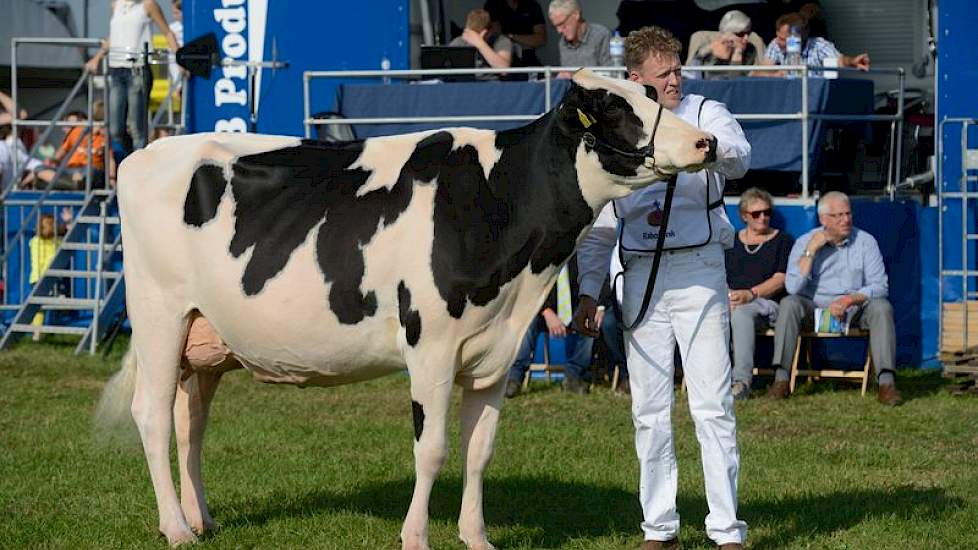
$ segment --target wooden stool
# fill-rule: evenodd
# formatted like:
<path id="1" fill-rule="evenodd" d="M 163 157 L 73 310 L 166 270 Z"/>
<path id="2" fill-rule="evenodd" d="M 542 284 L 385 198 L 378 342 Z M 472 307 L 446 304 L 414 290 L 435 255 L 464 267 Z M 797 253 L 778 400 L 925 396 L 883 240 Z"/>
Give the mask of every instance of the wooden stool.
<path id="1" fill-rule="evenodd" d="M 862 370 L 815 369 L 812 360 L 813 353 L 811 343 L 814 338 L 869 338 L 870 331 L 852 327 L 846 334 L 826 333 L 819 333 L 811 331 L 804 331 L 799 334 L 792 363 L 789 386 L 790 392 L 794 392 L 797 376 L 804 375 L 810 378 L 834 378 L 854 380 L 861 380 L 861 395 L 865 396 L 868 383 L 873 369 L 872 354 L 867 344 L 866 358 Z M 805 350 L 808 365 L 808 369 L 799 369 L 799 363 L 803 346 Z"/>

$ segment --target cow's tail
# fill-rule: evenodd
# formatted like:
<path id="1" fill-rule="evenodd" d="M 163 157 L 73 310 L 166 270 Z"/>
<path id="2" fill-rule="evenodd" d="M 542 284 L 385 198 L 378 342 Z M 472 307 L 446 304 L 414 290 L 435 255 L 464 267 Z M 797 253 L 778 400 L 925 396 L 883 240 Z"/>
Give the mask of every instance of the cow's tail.
<path id="1" fill-rule="evenodd" d="M 135 350 L 131 346 L 123 357 L 120 370 L 108 381 L 104 389 L 96 412 L 95 425 L 96 436 L 103 441 L 120 443 L 135 440 L 135 424 L 132 420 L 131 409 L 135 388 L 135 382 L 137 366 Z"/>

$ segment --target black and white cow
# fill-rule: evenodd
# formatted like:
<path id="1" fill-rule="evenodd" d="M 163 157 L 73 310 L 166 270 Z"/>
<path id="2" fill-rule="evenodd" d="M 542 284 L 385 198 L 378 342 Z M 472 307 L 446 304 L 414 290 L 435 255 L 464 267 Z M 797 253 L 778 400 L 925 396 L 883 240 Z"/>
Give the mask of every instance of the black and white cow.
<path id="1" fill-rule="evenodd" d="M 647 98 L 643 86 L 579 71 L 559 107 L 523 128 L 498 132 L 460 128 L 338 144 L 315 143 L 288 137 L 235 134 L 199 134 L 161 140 L 127 158 L 120 168 L 119 189 L 129 314 L 133 330 L 132 349 L 102 398 L 106 403 L 131 401 L 131 411 L 140 432 L 158 504 L 159 528 L 171 544 L 187 542 L 212 526 L 201 479 L 201 444 L 209 407 L 222 371 L 243 366 L 264 382 L 330 386 L 372 378 L 408 368 L 415 427 L 416 486 L 401 533 L 403 548 L 427 549 L 428 500 L 432 485 L 446 456 L 446 418 L 453 384 L 463 387 L 461 451 L 465 460 L 465 480 L 459 522 L 460 538 L 471 549 L 489 549 L 482 512 L 482 481 L 492 450 L 506 376 L 524 332 L 540 308 L 557 275 L 605 203 L 682 170 L 698 169 L 715 158 L 715 141 Z M 181 479 L 180 499 L 170 474 L 169 441 L 175 426 Z"/>

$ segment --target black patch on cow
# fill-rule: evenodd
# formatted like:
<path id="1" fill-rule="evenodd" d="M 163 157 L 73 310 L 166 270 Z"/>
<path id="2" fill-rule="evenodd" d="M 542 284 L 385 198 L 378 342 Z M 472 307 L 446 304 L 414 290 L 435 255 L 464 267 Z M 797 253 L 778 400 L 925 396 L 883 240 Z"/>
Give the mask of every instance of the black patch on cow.
<path id="1" fill-rule="evenodd" d="M 184 203 L 184 223 L 195 226 L 200 227 L 214 218 L 227 185 L 222 167 L 204 164 L 197 168 L 192 176 L 189 189 Z"/>
<path id="2" fill-rule="evenodd" d="M 234 163 L 231 186 L 235 201 L 235 233 L 230 244 L 230 253 L 237 258 L 252 246 L 253 250 L 242 278 L 242 287 L 248 296 L 261 292 L 267 281 L 282 270 L 293 252 L 316 225 L 321 223 L 316 239 L 317 260 L 326 282 L 332 284 L 329 294 L 329 306 L 342 324 L 355 324 L 377 312 L 377 300 L 375 290 L 361 288 L 365 267 L 363 249 L 370 242 L 380 225 L 387 226 L 393 223 L 410 203 L 415 182 L 430 183 L 453 145 L 452 134 L 440 131 L 420 141 L 402 169 L 394 185 L 375 189 L 358 197 L 357 193 L 367 181 L 371 173 L 360 168 L 349 169 L 363 151 L 363 141 L 334 144 L 304 141 L 301 145 L 242 157 Z"/>
<path id="3" fill-rule="evenodd" d="M 563 99 L 563 108 L 561 114 L 565 122 L 579 120 L 576 110 L 580 104 L 584 112 L 591 114 L 596 118 L 596 122 L 587 129 L 591 133 L 599 140 L 624 151 L 634 151 L 640 146 L 644 146 L 648 142 L 641 142 L 645 130 L 641 119 L 636 115 L 631 105 L 625 98 L 602 89 L 586 90 L 578 86 L 572 86 Z M 637 176 L 637 168 L 643 163 L 642 159 L 630 158 L 604 151 L 597 151 L 602 167 L 610 173 L 622 176 Z"/>
<path id="4" fill-rule="evenodd" d="M 418 343 L 421 332 L 421 319 L 419 311 L 411 309 L 411 294 L 404 281 L 400 281 L 398 285 L 398 295 L 399 317 L 400 324 L 405 330 L 407 343 L 413 347 Z"/>
<path id="5" fill-rule="evenodd" d="M 416 401 L 412 400 L 412 411 L 415 436 L 416 441 L 419 441 L 423 431 L 423 425 L 425 417 L 424 411 L 422 405 Z"/>
<path id="6" fill-rule="evenodd" d="M 549 266 L 561 266 L 573 252 L 579 234 L 592 221 L 593 213 L 581 194 L 575 168 L 575 152 L 580 140 L 580 134 L 573 136 L 561 131 L 551 113 L 524 127 L 498 133 L 495 144 L 503 152 L 487 178 L 473 147 L 464 146 L 451 151 L 441 167 L 435 200 L 432 269 L 435 283 L 452 317 L 461 317 L 467 302 L 484 306 L 497 297 L 501 288 L 530 264 L 534 273 L 539 273 Z"/>

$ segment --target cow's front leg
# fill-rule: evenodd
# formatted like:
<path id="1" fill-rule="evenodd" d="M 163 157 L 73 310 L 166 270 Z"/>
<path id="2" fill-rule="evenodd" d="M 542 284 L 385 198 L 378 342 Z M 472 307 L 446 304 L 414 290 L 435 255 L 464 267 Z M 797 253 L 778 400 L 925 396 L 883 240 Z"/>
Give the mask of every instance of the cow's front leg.
<path id="1" fill-rule="evenodd" d="M 209 372 L 199 371 L 179 382 L 174 407 L 174 419 L 180 475 L 180 484 L 181 506 L 187 521 L 192 530 L 199 534 L 213 529 L 215 525 L 208 511 L 201 470 L 203 436 L 207 423 L 210 405 L 221 377 L 221 372 Z"/>
<path id="2" fill-rule="evenodd" d="M 409 371 L 411 379 L 412 410 L 413 414 L 415 438 L 414 451 L 416 467 L 416 478 L 413 496 L 401 533 L 403 550 L 428 550 L 428 507 L 432 486 L 444 462 L 447 453 L 446 432 L 446 422 L 452 389 L 453 367 L 443 368 L 432 363 L 424 364 L 421 368 L 413 367 L 409 361 Z"/>
<path id="3" fill-rule="evenodd" d="M 504 376 L 492 386 L 480 390 L 464 389 L 460 414 L 461 420 L 461 452 L 464 459 L 464 486 L 458 526 L 460 539 L 470 550 L 490 550 L 494 548 L 488 540 L 485 528 L 483 510 L 483 477 L 493 451 L 495 435 L 498 424 L 504 388 L 508 379 Z"/>

